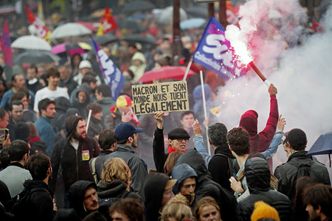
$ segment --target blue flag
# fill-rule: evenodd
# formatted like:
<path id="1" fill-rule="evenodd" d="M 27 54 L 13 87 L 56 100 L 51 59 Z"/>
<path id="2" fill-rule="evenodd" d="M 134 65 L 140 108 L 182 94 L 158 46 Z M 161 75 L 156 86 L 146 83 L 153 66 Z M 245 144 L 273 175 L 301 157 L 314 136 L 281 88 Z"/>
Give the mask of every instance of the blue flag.
<path id="1" fill-rule="evenodd" d="M 224 29 L 220 23 L 213 17 L 211 17 L 203 33 L 199 43 L 193 56 L 193 60 L 194 62 L 203 66 L 208 69 L 213 71 L 225 79 L 234 78 L 238 77 L 242 75 L 246 72 L 247 68 L 238 60 L 230 43 L 226 38 Z"/>
<path id="2" fill-rule="evenodd" d="M 92 43 L 94 48 L 96 52 L 96 55 L 100 70 L 105 83 L 106 84 L 110 87 L 112 95 L 113 100 L 115 101 L 122 91 L 124 86 L 125 80 L 123 75 L 113 62 L 105 52 L 104 50 L 100 49 L 94 39 L 92 39 Z"/>

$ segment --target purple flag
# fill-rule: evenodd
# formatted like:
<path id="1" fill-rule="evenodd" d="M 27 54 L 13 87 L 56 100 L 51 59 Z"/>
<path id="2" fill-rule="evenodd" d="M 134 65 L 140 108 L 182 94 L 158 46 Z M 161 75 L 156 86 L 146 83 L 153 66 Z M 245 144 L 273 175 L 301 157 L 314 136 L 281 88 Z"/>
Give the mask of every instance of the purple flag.
<path id="1" fill-rule="evenodd" d="M 224 29 L 220 23 L 213 17 L 211 17 L 203 33 L 199 43 L 193 56 L 193 60 L 194 62 L 203 66 L 208 69 L 213 71 L 218 74 L 224 79 L 235 78 L 240 76 L 246 73 L 247 69 L 245 65 L 244 65 L 238 60 L 230 43 L 225 37 Z"/>
<path id="2" fill-rule="evenodd" d="M 113 62 L 103 50 L 99 48 L 97 44 L 94 39 L 92 39 L 92 43 L 94 48 L 96 52 L 96 55 L 100 70 L 105 83 L 106 84 L 110 87 L 112 95 L 113 100 L 115 101 L 122 91 L 124 86 L 125 80 L 123 75 Z"/>
<path id="3" fill-rule="evenodd" d="M 10 36 L 9 27 L 7 19 L 4 22 L 2 34 L 1 39 L 1 46 L 3 54 L 5 64 L 10 67 L 14 66 L 13 65 L 13 56 L 11 47 L 11 43 Z"/>

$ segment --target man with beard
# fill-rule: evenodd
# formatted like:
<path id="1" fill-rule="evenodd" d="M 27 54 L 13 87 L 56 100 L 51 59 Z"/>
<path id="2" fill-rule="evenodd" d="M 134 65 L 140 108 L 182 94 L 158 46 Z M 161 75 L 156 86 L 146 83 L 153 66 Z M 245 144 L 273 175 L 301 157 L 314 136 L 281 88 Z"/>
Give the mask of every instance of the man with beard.
<path id="1" fill-rule="evenodd" d="M 147 175 L 147 166 L 145 162 L 141 158 L 136 155 L 135 150 L 137 146 L 138 133 L 142 132 L 142 128 L 136 128 L 129 123 L 121 123 L 116 126 L 115 130 L 115 134 L 117 139 L 117 143 L 118 149 L 110 155 L 110 158 L 118 157 L 124 160 L 128 165 L 132 173 L 132 187 L 134 191 L 139 192 L 142 190 L 144 181 Z"/>
<path id="2" fill-rule="evenodd" d="M 310 219 L 310 221 L 328 221 L 332 220 L 332 213 L 331 209 L 332 201 L 332 190 L 331 186 L 322 184 L 317 184 L 307 189 L 304 196 L 304 204 L 309 215 Z"/>
<path id="3" fill-rule="evenodd" d="M 92 158 L 97 156 L 99 152 L 99 148 L 94 140 L 87 136 L 86 127 L 86 123 L 84 119 L 80 116 L 70 116 L 66 119 L 65 126 L 67 134 L 65 139 L 55 144 L 55 148 L 51 159 L 53 171 L 53 179 L 51 184 L 51 188 L 55 189 L 56 179 L 58 175 L 58 171 L 61 171 L 63 179 L 65 192 L 65 206 L 68 202 L 67 200 L 69 187 L 77 180 L 87 180 L 94 181 L 89 165 L 89 160 Z"/>

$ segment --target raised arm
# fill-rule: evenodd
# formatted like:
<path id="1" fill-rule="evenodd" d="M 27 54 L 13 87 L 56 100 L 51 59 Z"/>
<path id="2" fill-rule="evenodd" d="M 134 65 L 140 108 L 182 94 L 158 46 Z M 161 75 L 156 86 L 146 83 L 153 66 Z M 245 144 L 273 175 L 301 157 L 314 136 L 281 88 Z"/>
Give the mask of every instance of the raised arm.
<path id="1" fill-rule="evenodd" d="M 201 130 L 200 124 L 198 120 L 195 120 L 194 124 L 193 125 L 194 138 L 193 139 L 194 145 L 196 149 L 202 156 L 205 162 L 205 163 L 207 167 L 210 160 L 211 160 L 211 156 L 210 156 L 206 147 L 204 143 L 204 142 Z"/>
<path id="2" fill-rule="evenodd" d="M 167 156 L 164 149 L 164 143 L 163 126 L 164 118 L 163 120 L 164 114 L 163 112 L 158 112 L 155 114 L 155 118 L 157 127 L 154 134 L 153 145 L 153 156 L 157 172 L 164 172 L 163 170 L 165 161 L 166 161 Z"/>
<path id="3" fill-rule="evenodd" d="M 277 130 L 268 149 L 261 153 L 266 159 L 267 159 L 271 158 L 274 153 L 276 153 L 277 150 L 279 145 L 281 144 L 282 138 L 284 134 L 284 128 L 286 124 L 286 122 L 285 118 L 280 115 L 277 126 Z"/>

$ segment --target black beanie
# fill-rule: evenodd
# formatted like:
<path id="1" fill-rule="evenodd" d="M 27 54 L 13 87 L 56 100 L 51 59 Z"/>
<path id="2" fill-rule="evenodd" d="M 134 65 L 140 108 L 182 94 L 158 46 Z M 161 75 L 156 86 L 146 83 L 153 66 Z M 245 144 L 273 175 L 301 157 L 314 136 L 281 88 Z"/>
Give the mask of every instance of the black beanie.
<path id="1" fill-rule="evenodd" d="M 187 131 L 182 128 L 178 128 L 171 130 L 168 134 L 168 139 L 174 140 L 172 139 L 184 139 L 189 140 L 190 136 L 187 132 Z"/>

